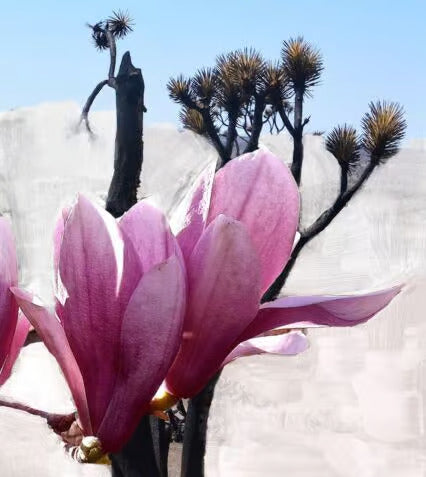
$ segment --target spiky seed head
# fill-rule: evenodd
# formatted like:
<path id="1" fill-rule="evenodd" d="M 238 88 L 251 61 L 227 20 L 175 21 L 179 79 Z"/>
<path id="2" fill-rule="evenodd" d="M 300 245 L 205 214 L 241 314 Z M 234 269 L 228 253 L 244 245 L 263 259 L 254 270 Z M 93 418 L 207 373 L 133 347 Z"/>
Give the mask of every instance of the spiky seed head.
<path id="1" fill-rule="evenodd" d="M 399 149 L 400 143 L 405 134 L 406 128 L 406 122 L 404 118 L 404 110 L 397 102 L 378 101 L 369 103 L 370 111 L 365 114 L 362 120 L 362 126 L 363 132 L 362 145 L 365 150 L 369 152 L 372 160 L 378 163 L 382 163 L 397 153 Z"/>
<path id="2" fill-rule="evenodd" d="M 356 165 L 359 161 L 361 144 L 357 134 L 356 129 L 351 126 L 345 124 L 342 126 L 337 126 L 327 135 L 325 144 L 328 151 L 332 153 L 342 167 L 350 168 Z"/>
<path id="3" fill-rule="evenodd" d="M 237 114 L 243 104 L 249 101 L 260 85 L 265 63 L 260 53 L 251 48 L 240 49 L 229 53 L 218 56 L 216 60 L 215 74 L 217 79 L 217 97 L 218 105 L 233 115 Z"/>
<path id="4" fill-rule="evenodd" d="M 229 113 L 234 115 L 238 113 L 242 104 L 242 92 L 241 85 L 236 80 L 234 74 L 234 68 L 232 63 L 233 59 L 233 53 L 229 53 L 227 54 L 218 56 L 216 60 L 216 65 L 214 71 L 217 81 L 216 97 L 218 106 L 224 108 Z"/>
<path id="5" fill-rule="evenodd" d="M 261 54 L 253 48 L 245 48 L 229 53 L 228 58 L 229 72 L 232 79 L 246 94 L 253 94 L 261 82 L 265 67 L 265 62 Z"/>
<path id="6" fill-rule="evenodd" d="M 282 102 L 289 97 L 289 90 L 283 69 L 279 63 L 268 62 L 265 66 L 261 80 L 262 88 L 266 95 L 266 103 L 276 105 Z"/>
<path id="7" fill-rule="evenodd" d="M 215 95 L 217 83 L 217 79 L 213 69 L 211 68 L 202 68 L 195 74 L 191 81 L 191 87 L 199 102 L 205 105 L 209 105 Z"/>
<path id="8" fill-rule="evenodd" d="M 175 102 L 183 104 L 187 104 L 193 101 L 193 97 L 191 89 L 191 80 L 186 78 L 182 75 L 179 75 L 178 77 L 170 79 L 167 85 L 167 88 L 169 92 L 169 97 Z"/>
<path id="9" fill-rule="evenodd" d="M 95 47 L 99 50 L 104 50 L 109 48 L 108 39 L 105 33 L 105 26 L 103 22 L 99 22 L 93 25 L 87 24 L 88 27 L 91 28 L 92 32 L 91 36 Z"/>
<path id="10" fill-rule="evenodd" d="M 191 108 L 184 107 L 179 114 L 179 118 L 184 128 L 192 131 L 200 135 L 204 135 L 207 133 L 202 115 L 196 110 Z"/>
<path id="11" fill-rule="evenodd" d="M 293 89 L 297 89 L 303 93 L 309 95 L 311 89 L 319 83 L 320 77 L 323 70 L 323 59 L 320 51 L 309 43 L 301 36 L 283 42 L 283 46 L 281 51 L 283 71 Z"/>
<path id="12" fill-rule="evenodd" d="M 113 14 L 106 20 L 106 24 L 113 35 L 117 38 L 122 38 L 134 30 L 132 27 L 134 23 L 128 12 L 119 10 L 117 12 L 113 11 Z"/>

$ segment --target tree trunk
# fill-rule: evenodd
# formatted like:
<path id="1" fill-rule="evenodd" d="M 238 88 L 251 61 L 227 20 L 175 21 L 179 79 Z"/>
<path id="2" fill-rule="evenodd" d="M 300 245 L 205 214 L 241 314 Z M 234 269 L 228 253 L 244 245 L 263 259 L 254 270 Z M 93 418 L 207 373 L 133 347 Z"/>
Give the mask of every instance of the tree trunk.
<path id="1" fill-rule="evenodd" d="M 161 477 L 168 477 L 168 461 L 169 449 L 171 438 L 171 430 L 169 425 L 163 420 L 152 415 L 150 417 L 151 434 L 152 432 L 154 451 L 158 470 L 159 468 Z"/>
<path id="2" fill-rule="evenodd" d="M 256 96 L 253 122 L 251 136 L 247 145 L 244 151 L 244 153 L 254 152 L 260 146 L 258 145 L 261 132 L 263 128 L 263 114 L 265 107 L 265 95 L 257 94 Z"/>
<path id="3" fill-rule="evenodd" d="M 348 167 L 345 165 L 341 165 L 341 169 L 340 188 L 340 194 L 342 195 L 347 190 L 348 186 Z"/>
<path id="4" fill-rule="evenodd" d="M 293 152 L 293 159 L 291 167 L 291 171 L 296 182 L 299 187 L 301 182 L 301 177 L 303 158 L 303 137 L 301 133 L 300 136 L 297 132 L 293 138 L 294 145 Z"/>
<path id="5" fill-rule="evenodd" d="M 137 202 L 137 190 L 140 183 L 140 176 L 143 158 L 143 114 L 145 110 L 144 103 L 144 83 L 142 74 L 140 69 L 133 66 L 129 52 L 126 52 L 123 56 L 118 74 L 114 82 L 114 87 L 116 91 L 116 109 L 117 127 L 115 145 L 114 172 L 108 193 L 106 208 L 114 217 L 120 217 Z M 167 461 L 168 437 L 165 432 L 164 425 L 156 420 L 154 416 L 144 416 L 141 420 L 132 437 L 121 451 L 110 455 L 113 477 L 167 477 Z"/>
<path id="6" fill-rule="evenodd" d="M 157 457 L 154 448 L 153 438 L 150 420 L 150 416 L 144 416 L 141 420 L 135 432 L 130 440 L 119 453 L 110 454 L 110 458 L 112 463 L 112 477 L 167 477 L 167 471 L 164 475 L 159 467 Z"/>
<path id="7" fill-rule="evenodd" d="M 182 459 L 181 477 L 204 477 L 204 460 L 206 445 L 207 424 L 212 401 L 216 384 L 220 377 L 221 371 L 219 371 L 209 382 L 201 392 L 190 400 L 186 417 L 185 424 Z"/>
<path id="8" fill-rule="evenodd" d="M 227 131 L 226 143 L 225 146 L 226 158 L 222 158 L 225 163 L 231 160 L 233 152 L 235 140 L 237 139 L 237 124 L 238 114 L 229 114 L 229 123 Z"/>
<path id="9" fill-rule="evenodd" d="M 143 158 L 143 138 L 144 86 L 143 76 L 140 69 L 133 66 L 129 52 L 126 52 L 123 56 L 118 74 L 115 81 L 116 99 L 116 109 L 117 127 L 115 143 L 114 170 L 113 176 L 108 193 L 106 208 L 114 217 L 119 217 L 137 202 L 137 192 L 140 182 L 140 176 Z"/>
<path id="10" fill-rule="evenodd" d="M 293 161 L 291 167 L 291 171 L 297 184 L 300 185 L 303 159 L 303 127 L 302 123 L 303 109 L 303 93 L 300 89 L 296 89 L 295 92 L 294 120 L 294 133 L 292 134 L 294 142 L 293 157 Z"/>

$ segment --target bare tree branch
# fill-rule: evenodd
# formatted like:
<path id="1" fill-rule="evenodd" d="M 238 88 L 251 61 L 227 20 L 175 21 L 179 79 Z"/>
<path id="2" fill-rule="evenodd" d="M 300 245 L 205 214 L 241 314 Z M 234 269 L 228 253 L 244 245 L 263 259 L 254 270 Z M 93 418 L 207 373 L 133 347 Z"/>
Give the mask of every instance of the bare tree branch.
<path id="1" fill-rule="evenodd" d="M 221 161 L 217 161 L 219 162 L 225 163 L 229 161 L 231 157 L 227 155 L 227 153 L 219 136 L 210 113 L 210 108 L 198 108 L 198 112 L 199 111 L 203 118 L 206 128 L 208 134 L 220 157 Z"/>
<path id="2" fill-rule="evenodd" d="M 225 150 L 228 157 L 232 157 L 233 146 L 235 141 L 237 137 L 237 125 L 238 115 L 236 114 L 230 114 L 228 120 L 228 127 L 227 131 L 226 136 Z"/>
<path id="3" fill-rule="evenodd" d="M 46 420 L 48 425 L 58 434 L 66 430 L 68 430 L 72 423 L 76 420 L 75 413 L 65 414 L 61 414 L 51 413 L 37 409 L 31 407 L 21 403 L 4 399 L 0 399 L 0 407 L 6 407 L 25 412 L 29 414 L 37 416 L 42 418 Z"/>
<path id="4" fill-rule="evenodd" d="M 253 116 L 252 129 L 249 142 L 245 148 L 244 153 L 251 152 L 258 148 L 258 144 L 263 125 L 263 114 L 265 107 L 265 94 L 261 94 L 257 93 L 255 96 L 255 103 L 254 112 Z"/>
<path id="5" fill-rule="evenodd" d="M 341 169 L 340 186 L 340 195 L 344 194 L 346 191 L 348 187 L 348 176 L 349 172 L 348 167 L 343 166 L 345 165 L 340 165 Z"/>
<path id="6" fill-rule="evenodd" d="M 114 74 L 115 76 L 116 58 L 116 44 L 115 39 L 112 33 L 108 27 L 104 30 L 108 41 L 110 56 L 110 63 L 108 75 L 108 83 L 112 88 L 116 87 L 115 83 L 115 79 Z"/>
<path id="7" fill-rule="evenodd" d="M 310 116 L 309 116 L 305 118 L 303 122 L 301 128 L 302 126 L 302 129 L 308 124 L 310 120 Z"/>
<path id="8" fill-rule="evenodd" d="M 292 252 L 290 259 L 284 269 L 264 295 L 261 302 L 271 301 L 277 298 L 296 261 L 299 254 L 305 245 L 326 228 L 342 210 L 370 176 L 377 164 L 372 159 L 353 187 L 337 197 L 333 205 L 323 212 L 313 224 L 305 230 L 301 232 L 300 238 Z"/>
<path id="9" fill-rule="evenodd" d="M 80 123 L 84 121 L 87 129 L 89 133 L 93 134 L 92 130 L 91 129 L 88 118 L 88 114 L 93 103 L 95 99 L 100 92 L 104 86 L 108 84 L 108 80 L 104 80 L 99 83 L 96 86 L 88 98 L 82 110 L 82 111 L 80 119 Z"/>
<path id="10" fill-rule="evenodd" d="M 294 128 L 289 119 L 282 104 L 278 104 L 280 105 L 277 105 L 277 111 L 279 114 L 286 128 L 292 137 L 294 137 L 295 133 L 295 132 Z"/>

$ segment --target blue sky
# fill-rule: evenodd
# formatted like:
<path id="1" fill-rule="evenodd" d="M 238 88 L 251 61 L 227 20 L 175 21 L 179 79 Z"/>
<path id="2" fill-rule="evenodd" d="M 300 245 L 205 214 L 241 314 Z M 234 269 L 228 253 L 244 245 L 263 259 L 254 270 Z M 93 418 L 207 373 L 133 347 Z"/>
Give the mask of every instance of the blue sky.
<path id="1" fill-rule="evenodd" d="M 129 48 L 135 65 L 143 69 L 146 86 L 147 123 L 177 122 L 178 107 L 168 99 L 166 85 L 169 77 L 180 73 L 191 74 L 199 67 L 212 65 L 217 54 L 246 46 L 257 47 L 268 59 L 278 59 L 283 40 L 301 34 L 322 51 L 325 63 L 322 83 L 314 92 L 314 97 L 306 102 L 306 112 L 311 115 L 311 130 L 330 130 L 335 124 L 347 122 L 357 126 L 370 100 L 383 99 L 398 101 L 405 107 L 408 124 L 407 138 L 426 137 L 426 2 L 422 0 L 319 1 L 307 0 L 300 2 L 280 0 L 152 1 L 83 1 L 19 0 L 2 5 L 0 20 L 3 44 L 0 60 L 1 81 L 0 111 L 47 101 L 74 100 L 82 104 L 96 83 L 107 76 L 108 54 L 97 52 L 90 43 L 90 33 L 84 22 L 94 22 L 107 16 L 115 9 L 127 9 L 136 21 L 135 31 L 118 44 L 119 55 Z M 114 92 L 107 88 L 96 101 L 95 109 L 112 109 L 114 105 Z"/>

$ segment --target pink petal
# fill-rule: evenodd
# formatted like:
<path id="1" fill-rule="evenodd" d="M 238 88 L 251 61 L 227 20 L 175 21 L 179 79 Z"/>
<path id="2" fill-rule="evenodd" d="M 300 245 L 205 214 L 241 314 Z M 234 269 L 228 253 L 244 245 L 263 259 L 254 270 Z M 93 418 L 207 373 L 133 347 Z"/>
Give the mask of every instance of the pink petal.
<path id="1" fill-rule="evenodd" d="M 37 299 L 24 290 L 14 287 L 11 289 L 17 300 L 21 309 L 43 341 L 49 351 L 56 359 L 64 374 L 69 386 L 84 430 L 87 435 L 92 434 L 92 430 L 82 376 L 79 368 L 71 350 L 63 329 L 57 318 L 44 307 L 37 303 Z"/>
<path id="2" fill-rule="evenodd" d="M 184 218 L 183 224 L 178 225 L 179 231 L 177 236 L 179 244 L 185 259 L 188 259 L 205 228 L 208 213 L 210 204 L 211 193 L 215 171 L 215 164 L 210 164 L 201 177 L 192 199 L 190 206 Z"/>
<path id="3" fill-rule="evenodd" d="M 250 339 L 239 344 L 227 357 L 223 363 L 223 366 L 236 359 L 241 357 L 269 353 L 267 354 L 290 355 L 296 355 L 306 350 L 309 346 L 309 341 L 303 332 L 299 331 L 292 331 L 287 333 L 278 335 L 264 336 Z"/>
<path id="4" fill-rule="evenodd" d="M 253 319 L 257 311 L 260 297 L 260 268 L 256 252 L 244 226 L 240 223 L 224 216 L 219 216 L 208 227 L 195 247 L 187 264 L 188 282 L 189 289 L 187 311 L 184 323 L 184 331 L 181 347 L 166 379 L 167 388 L 177 397 L 190 397 L 197 393 L 214 373 L 220 368 L 221 364 L 231 350 L 236 339 Z"/>
<path id="5" fill-rule="evenodd" d="M 144 275 L 131 298 L 124 317 L 121 333 L 121 342 L 120 367 L 113 396 L 98 433 L 104 449 L 109 452 L 119 450 L 131 436 L 144 412 L 163 380 L 178 350 L 180 342 L 186 301 L 186 280 L 178 258 L 173 255 L 168 261 L 154 267 Z"/>
<path id="6" fill-rule="evenodd" d="M 102 209 L 94 205 L 84 197 L 80 196 L 65 225 L 60 255 L 59 267 L 62 295 L 58 297 L 57 312 L 60 318 L 71 348 L 82 374 L 85 386 L 93 431 L 96 432 L 102 420 L 114 389 L 119 359 L 119 340 L 122 318 L 129 299 L 141 277 L 141 269 L 139 260 L 131 244 L 123 241 L 115 219 Z"/>
<path id="7" fill-rule="evenodd" d="M 29 331 L 30 324 L 23 314 L 19 313 L 17 324 L 11 345 L 6 359 L 0 373 L 0 386 L 10 377 L 13 366 L 18 356 L 21 349 L 24 344 Z"/>
<path id="8" fill-rule="evenodd" d="M 354 326 L 367 321 L 389 304 L 400 291 L 400 286 L 389 289 L 358 296 L 319 296 L 297 297 L 285 297 L 262 305 L 256 317 L 240 337 L 239 341 L 243 341 L 259 335 L 269 330 L 280 327 L 289 328 L 304 328 L 314 326 Z"/>
<path id="9" fill-rule="evenodd" d="M 262 274 L 261 286 L 263 293 L 279 274 L 290 257 L 299 218 L 299 191 L 291 173 L 285 164 L 267 150 L 259 150 L 254 153 L 249 153 L 232 160 L 216 174 L 212 194 L 207 224 L 211 222 L 217 215 L 222 214 L 239 220 L 246 226 L 260 258 Z"/>
<path id="10" fill-rule="evenodd" d="M 0 367 L 2 366 L 8 354 L 12 342 L 16 327 L 18 314 L 18 306 L 12 294 L 8 287 L 17 285 L 17 277 L 18 273 L 17 268 L 16 251 L 11 228 L 7 220 L 0 216 Z"/>
<path id="11" fill-rule="evenodd" d="M 144 272 L 146 272 L 156 265 L 165 261 L 172 255 L 180 253 L 179 247 L 175 238 L 171 232 L 165 216 L 158 210 L 145 202 L 139 202 L 128 211 L 121 219 L 119 223 L 119 227 L 125 238 L 129 239 L 132 243 L 134 248 L 140 259 Z"/>
<path id="12" fill-rule="evenodd" d="M 58 218 L 54 229 L 53 240 L 53 251 L 54 273 L 54 278 L 55 290 L 58 284 L 58 270 L 59 266 L 60 250 L 62 242 L 63 234 L 66 222 L 72 209 L 71 207 L 65 207 L 61 212 Z"/>

